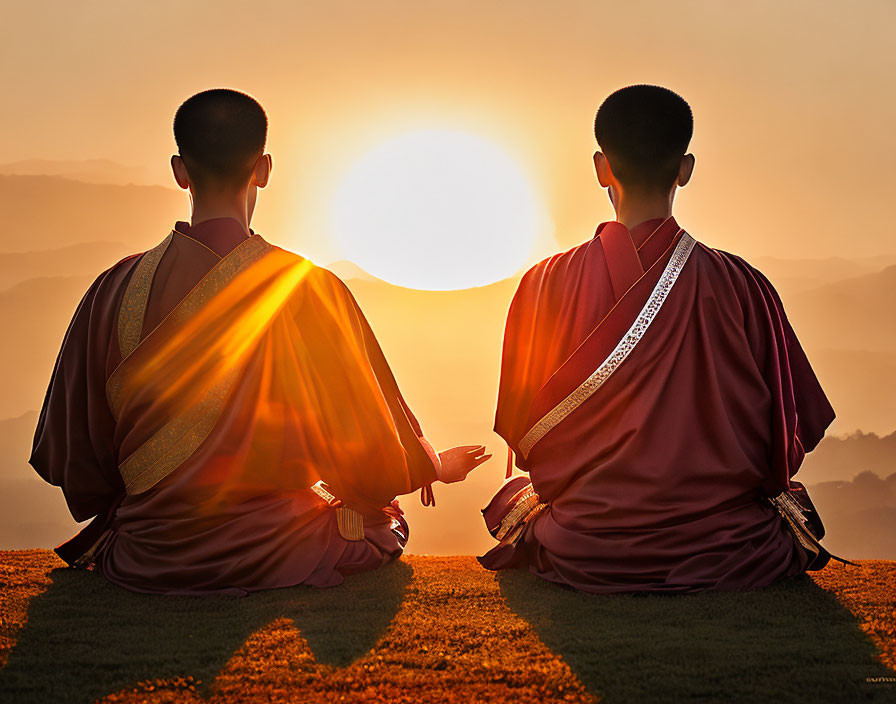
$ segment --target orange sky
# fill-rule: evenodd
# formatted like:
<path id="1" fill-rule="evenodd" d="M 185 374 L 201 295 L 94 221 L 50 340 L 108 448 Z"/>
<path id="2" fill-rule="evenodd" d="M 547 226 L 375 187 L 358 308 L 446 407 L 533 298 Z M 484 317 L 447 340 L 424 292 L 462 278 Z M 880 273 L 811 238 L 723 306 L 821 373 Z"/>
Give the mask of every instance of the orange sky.
<path id="1" fill-rule="evenodd" d="M 170 184 L 166 160 L 172 151 L 171 118 L 180 100 L 201 89 L 222 84 L 252 92 L 266 105 L 271 117 L 270 149 L 275 157 L 274 181 L 259 206 L 255 224 L 269 238 L 324 261 L 351 257 L 330 242 L 327 203 L 353 158 L 386 137 L 420 127 L 462 129 L 492 138 L 513 154 L 546 198 L 562 248 L 580 242 L 611 211 L 591 176 L 592 114 L 606 93 L 631 82 L 656 82 L 678 90 L 695 110 L 697 171 L 691 185 L 680 196 L 679 220 L 704 242 L 747 255 L 818 256 L 891 252 L 888 197 L 896 190 L 896 96 L 892 89 L 896 57 L 890 46 L 896 19 L 896 4 L 888 0 L 853 2 L 627 2 L 401 2 L 382 0 L 375 3 L 167 2 L 17 3 L 5 8 L 0 50 L 6 109 L 0 113 L 0 164 L 26 158 L 77 159 L 101 157 L 144 167 L 152 180 Z"/>

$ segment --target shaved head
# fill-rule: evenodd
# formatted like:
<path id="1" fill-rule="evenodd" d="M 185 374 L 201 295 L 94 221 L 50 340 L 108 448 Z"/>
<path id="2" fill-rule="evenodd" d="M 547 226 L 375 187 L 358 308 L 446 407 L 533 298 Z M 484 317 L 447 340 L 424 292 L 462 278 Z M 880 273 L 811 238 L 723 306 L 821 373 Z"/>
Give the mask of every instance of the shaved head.
<path id="1" fill-rule="evenodd" d="M 595 135 L 601 150 L 606 157 L 614 176 L 624 186 L 647 192 L 671 189 L 677 179 L 682 158 L 686 152 L 693 133 L 693 118 L 691 108 L 681 96 L 666 88 L 650 85 L 633 85 L 614 92 L 600 106 L 595 119 Z"/>
<path id="2" fill-rule="evenodd" d="M 258 158 L 263 154 L 267 132 L 267 117 L 261 105 L 249 95 L 231 89 L 211 89 L 192 96 L 179 107 L 174 118 L 174 137 L 190 178 L 199 187 L 237 187 L 248 179 Z"/>

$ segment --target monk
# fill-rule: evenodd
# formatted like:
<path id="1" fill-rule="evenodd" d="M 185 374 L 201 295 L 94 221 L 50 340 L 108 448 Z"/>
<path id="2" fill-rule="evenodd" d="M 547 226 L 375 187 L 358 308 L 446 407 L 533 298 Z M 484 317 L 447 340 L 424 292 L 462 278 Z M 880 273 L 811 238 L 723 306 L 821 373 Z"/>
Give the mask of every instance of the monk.
<path id="1" fill-rule="evenodd" d="M 617 218 L 599 226 L 593 239 L 535 265 L 521 280 L 507 317 L 495 429 L 509 445 L 508 479 L 514 465 L 529 475 L 510 478 L 483 512 L 489 530 L 499 543 L 479 560 L 487 569 L 527 568 L 541 578 L 589 592 L 676 592 L 752 589 L 823 565 L 830 556 L 817 542 L 824 531 L 803 487 L 792 479 L 805 455 L 815 447 L 835 416 L 787 319 L 776 290 L 762 274 L 739 257 L 707 247 L 685 231 L 671 214 L 675 192 L 690 181 L 696 159 L 687 150 L 693 131 L 692 110 L 680 96 L 662 87 L 639 85 L 613 92 L 597 111 L 595 131 L 600 150 L 593 155 L 598 180 L 607 190 Z"/>
<path id="2" fill-rule="evenodd" d="M 114 583 L 135 591 L 174 594 L 236 593 L 302 584 L 322 587 L 340 584 L 346 574 L 375 569 L 401 554 L 409 529 L 395 496 L 420 491 L 424 504 L 433 504 L 433 483 L 459 481 L 488 458 L 482 446 L 464 446 L 436 454 L 404 401 L 377 340 L 349 290 L 334 274 L 271 244 L 249 228 L 259 189 L 267 185 L 273 162 L 264 152 L 268 117 L 255 99 L 236 91 L 219 89 L 199 93 L 181 104 L 173 123 L 179 153 L 171 159 L 175 180 L 192 195 L 192 220 L 178 223 L 157 248 L 126 258 L 99 276 L 80 303 L 63 342 L 37 426 L 31 464 L 45 480 L 62 488 L 74 519 L 92 523 L 56 551 L 71 566 L 96 569 Z"/>

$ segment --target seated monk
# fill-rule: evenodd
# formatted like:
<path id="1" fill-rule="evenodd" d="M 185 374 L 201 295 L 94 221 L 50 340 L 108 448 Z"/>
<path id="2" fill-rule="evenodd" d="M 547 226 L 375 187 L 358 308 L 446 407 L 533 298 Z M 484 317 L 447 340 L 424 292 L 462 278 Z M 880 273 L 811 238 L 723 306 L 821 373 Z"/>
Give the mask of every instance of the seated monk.
<path id="1" fill-rule="evenodd" d="M 689 183 L 695 158 L 686 152 L 694 129 L 691 109 L 680 96 L 664 88 L 640 85 L 617 90 L 599 107 L 594 128 L 601 151 L 593 155 L 598 179 L 608 193 L 618 219 L 599 225 L 593 239 L 535 265 L 523 278 L 510 307 L 506 327 L 495 429 L 509 445 L 508 479 L 515 465 L 529 475 L 510 478 L 482 513 L 498 544 L 479 560 L 489 570 L 523 566 L 544 579 L 590 592 L 678 592 L 753 588 L 824 565 L 831 556 L 817 543 L 823 530 L 803 487 L 791 480 L 806 453 L 815 447 L 835 416 L 767 278 L 740 258 L 697 242 L 671 216 L 676 188 Z"/>
<path id="2" fill-rule="evenodd" d="M 268 118 L 253 98 L 231 90 L 210 90 L 191 97 L 178 109 L 173 126 L 179 154 L 171 159 L 176 182 L 192 194 L 192 222 L 179 222 L 157 248 L 126 258 L 98 277 L 79 305 L 64 340 L 38 422 L 31 463 L 44 480 L 61 487 L 74 519 L 94 521 L 56 552 L 71 566 L 94 568 L 116 584 L 136 591 L 162 593 L 240 593 L 299 584 L 337 586 L 347 574 L 377 568 L 401 554 L 409 532 L 395 496 L 421 490 L 424 504 L 433 504 L 432 483 L 458 481 L 488 457 L 481 446 L 458 447 L 436 455 L 404 400 L 370 326 L 346 286 L 332 273 L 273 245 L 249 229 L 258 190 L 268 183 L 272 159 L 264 153 Z"/>

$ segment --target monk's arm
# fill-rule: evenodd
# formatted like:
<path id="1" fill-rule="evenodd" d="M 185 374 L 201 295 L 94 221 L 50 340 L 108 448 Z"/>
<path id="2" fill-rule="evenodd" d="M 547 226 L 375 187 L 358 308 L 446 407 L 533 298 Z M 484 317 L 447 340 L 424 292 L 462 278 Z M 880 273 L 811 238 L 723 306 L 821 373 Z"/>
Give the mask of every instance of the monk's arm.
<path id="1" fill-rule="evenodd" d="M 788 488 L 790 479 L 798 470 L 806 453 L 818 444 L 834 417 L 834 412 L 817 379 L 786 315 L 780 298 L 770 281 L 760 272 L 738 257 L 724 253 L 725 259 L 731 267 L 732 278 L 743 315 L 744 330 L 759 372 L 765 381 L 771 396 L 772 453 L 770 479 L 766 489 L 770 494 Z"/>
<path id="2" fill-rule="evenodd" d="M 351 293 L 336 276 L 326 270 L 314 268 L 304 283 L 303 298 L 298 320 L 304 331 L 301 343 L 306 352 L 303 356 L 314 362 L 307 375 L 314 388 L 314 412 L 327 437 L 332 439 L 329 449 L 312 439 L 308 444 L 320 448 L 316 467 L 320 475 L 341 499 L 362 504 L 385 506 L 397 496 L 422 489 L 424 503 L 431 503 L 431 486 L 438 478 L 439 456 L 425 438 L 419 424 L 402 396 L 377 339 Z"/>
<path id="3" fill-rule="evenodd" d="M 55 365 L 37 425 L 30 462 L 39 475 L 48 482 L 62 488 L 70 511 L 76 520 L 82 521 L 107 511 L 123 492 L 123 484 L 118 472 L 113 441 L 115 423 L 109 410 L 105 394 L 105 373 L 106 353 L 109 342 L 113 307 L 108 299 L 110 273 L 106 272 L 90 288 L 81 301 L 67 331 Z"/>
<path id="4" fill-rule="evenodd" d="M 814 449 L 823 437 L 826 429 L 834 419 L 835 414 L 785 312 L 783 303 L 777 291 L 769 280 L 759 270 L 753 270 L 767 297 L 768 305 L 776 319 L 780 321 L 781 345 L 786 351 L 786 357 L 792 381 L 798 421 L 797 426 L 797 435 L 805 451 L 809 452 Z"/>
<path id="5" fill-rule="evenodd" d="M 356 328 L 362 341 L 365 352 L 381 389 L 407 458 L 408 474 L 411 481 L 411 491 L 422 489 L 421 499 L 425 505 L 433 504 L 432 484 L 439 479 L 441 464 L 440 456 L 425 437 L 419 422 L 404 399 L 401 393 L 390 366 L 373 331 L 356 300 L 347 287 L 342 284 L 344 292 L 354 316 Z"/>
<path id="6" fill-rule="evenodd" d="M 533 267 L 522 278 L 509 307 L 505 325 L 494 429 L 505 441 L 520 461 L 518 444 L 527 430 L 525 425 L 531 400 L 536 390 L 530 378 L 533 350 L 536 343 L 535 322 L 538 305 L 538 286 L 540 267 Z"/>

